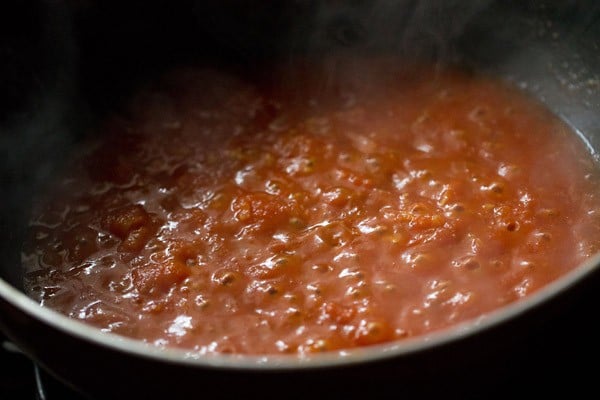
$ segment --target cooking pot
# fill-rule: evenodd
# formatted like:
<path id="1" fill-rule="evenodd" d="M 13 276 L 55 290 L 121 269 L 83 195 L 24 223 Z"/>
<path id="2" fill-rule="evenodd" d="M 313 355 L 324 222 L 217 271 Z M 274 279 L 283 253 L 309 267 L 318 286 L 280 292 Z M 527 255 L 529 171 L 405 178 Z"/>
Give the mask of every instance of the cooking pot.
<path id="1" fill-rule="evenodd" d="M 593 367 L 600 354 L 599 330 L 593 325 L 595 293 L 600 288 L 598 255 L 532 296 L 478 319 L 421 337 L 334 354 L 325 353 L 309 357 L 201 356 L 174 349 L 162 349 L 98 330 L 39 306 L 23 293 L 20 249 L 32 200 L 68 153 L 105 115 L 118 108 L 136 88 L 172 66 L 198 63 L 247 75 L 299 57 L 395 55 L 399 59 L 458 64 L 506 79 L 541 100 L 575 130 L 595 157 L 600 147 L 600 3 L 593 1 L 426 1 L 422 0 L 376 1 L 205 2 L 189 0 L 177 2 L 20 1 L 1 14 L 0 52 L 3 56 L 0 78 L 2 107 L 0 114 L 3 196 L 1 213 L 0 328 L 7 338 L 46 371 L 85 395 L 96 398 L 209 396 L 228 398 L 247 396 L 300 398 L 357 395 L 400 397 L 410 395 L 457 397 L 490 397 L 528 391 L 537 394 L 564 388 L 571 390 L 593 388 Z M 581 367 L 591 361 L 591 369 Z"/>

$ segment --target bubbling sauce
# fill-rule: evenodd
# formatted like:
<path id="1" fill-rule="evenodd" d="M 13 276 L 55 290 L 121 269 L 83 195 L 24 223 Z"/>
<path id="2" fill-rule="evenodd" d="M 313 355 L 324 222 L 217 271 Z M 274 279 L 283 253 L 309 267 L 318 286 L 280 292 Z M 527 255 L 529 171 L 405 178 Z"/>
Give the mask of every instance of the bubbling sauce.
<path id="1" fill-rule="evenodd" d="M 503 82 L 459 71 L 421 68 L 409 72 L 386 69 L 375 79 L 326 81 L 316 71 L 296 75 L 284 85 L 252 84 L 235 77 L 205 69 L 188 68 L 174 71 L 140 92 L 127 108 L 104 121 L 99 140 L 81 147 L 69 167 L 35 209 L 23 255 L 28 293 L 43 305 L 102 329 L 162 346 L 175 346 L 199 353 L 300 354 L 358 347 L 421 335 L 476 318 L 522 298 L 569 272 L 597 251 L 600 240 L 597 165 L 573 131 L 540 104 Z"/>

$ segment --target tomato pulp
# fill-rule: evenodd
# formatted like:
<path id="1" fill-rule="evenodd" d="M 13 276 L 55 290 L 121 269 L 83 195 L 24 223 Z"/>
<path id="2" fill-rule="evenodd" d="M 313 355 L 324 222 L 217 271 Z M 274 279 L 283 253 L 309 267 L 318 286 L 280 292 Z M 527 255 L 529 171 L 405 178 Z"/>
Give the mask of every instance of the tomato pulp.
<path id="1" fill-rule="evenodd" d="M 175 71 L 140 93 L 126 110 L 110 118 L 103 126 L 100 141 L 79 150 L 69 169 L 40 200 L 30 224 L 30 237 L 22 250 L 28 291 L 41 304 L 105 330 L 164 346 L 176 346 L 200 353 L 297 354 L 357 347 L 420 335 L 473 319 L 522 298 L 570 271 L 595 252 L 600 242 L 596 161 L 569 127 L 537 102 L 503 82 L 454 70 L 419 69 L 409 72 L 386 71 L 377 82 L 322 84 L 319 74 L 309 73 L 281 87 L 248 83 L 222 73 L 192 68 Z"/>

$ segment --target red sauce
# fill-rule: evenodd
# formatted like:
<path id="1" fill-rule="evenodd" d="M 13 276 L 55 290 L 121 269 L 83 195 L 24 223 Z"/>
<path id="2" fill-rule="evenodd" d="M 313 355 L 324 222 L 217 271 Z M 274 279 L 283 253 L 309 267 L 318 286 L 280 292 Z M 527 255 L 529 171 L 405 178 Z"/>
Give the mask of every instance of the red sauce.
<path id="1" fill-rule="evenodd" d="M 541 105 L 503 82 L 454 71 L 419 70 L 413 73 L 386 71 L 376 83 L 328 81 L 320 75 L 303 75 L 281 89 L 248 83 L 211 71 L 190 69 L 174 72 L 139 95 L 130 108 L 104 124 L 102 141 L 84 150 L 36 210 L 23 254 L 28 292 L 42 304 L 102 329 L 164 346 L 176 346 L 204 353 L 303 353 L 357 347 L 420 335 L 478 317 L 530 294 L 576 267 L 597 250 L 600 241 L 596 163 L 575 134 Z"/>

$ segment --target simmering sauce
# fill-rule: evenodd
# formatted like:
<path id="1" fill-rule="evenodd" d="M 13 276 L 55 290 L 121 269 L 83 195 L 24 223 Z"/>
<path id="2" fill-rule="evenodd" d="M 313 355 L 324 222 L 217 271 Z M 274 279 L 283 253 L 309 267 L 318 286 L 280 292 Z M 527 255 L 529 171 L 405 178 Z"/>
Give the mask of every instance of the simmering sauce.
<path id="1" fill-rule="evenodd" d="M 530 294 L 569 271 L 596 252 L 600 239 L 596 164 L 575 133 L 541 105 L 503 82 L 453 70 L 384 71 L 370 84 L 359 80 L 332 82 L 315 71 L 292 76 L 284 85 L 252 84 L 216 71 L 189 68 L 175 71 L 141 92 L 127 108 L 104 122 L 98 140 L 82 148 L 46 196 L 41 197 L 30 223 L 30 236 L 23 249 L 27 291 L 43 305 L 105 330 L 163 346 L 186 348 L 199 353 L 299 354 L 357 347 L 420 335 L 476 318 Z"/>

